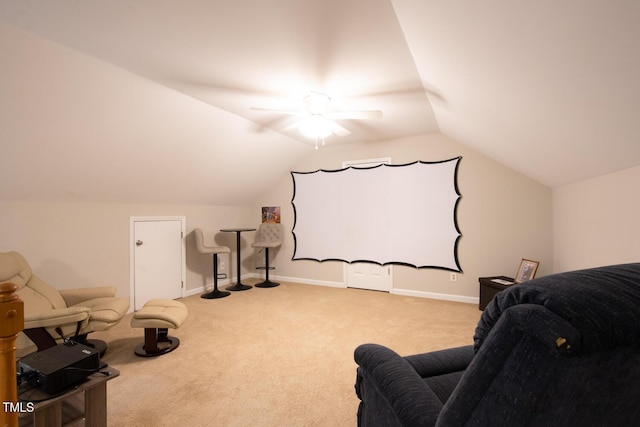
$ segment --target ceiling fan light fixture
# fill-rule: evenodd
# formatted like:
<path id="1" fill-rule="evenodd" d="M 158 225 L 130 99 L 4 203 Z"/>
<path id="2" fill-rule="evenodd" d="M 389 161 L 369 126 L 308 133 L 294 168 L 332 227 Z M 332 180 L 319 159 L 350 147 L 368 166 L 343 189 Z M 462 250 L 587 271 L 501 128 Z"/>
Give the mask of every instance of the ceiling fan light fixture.
<path id="1" fill-rule="evenodd" d="M 309 113 L 314 114 L 322 115 L 328 113 L 328 106 L 331 99 L 328 95 L 319 92 L 311 91 L 304 99 L 305 107 Z"/>
<path id="2" fill-rule="evenodd" d="M 328 119 L 321 115 L 314 114 L 306 118 L 300 123 L 299 128 L 302 134 L 307 137 L 313 139 L 322 139 L 331 135 L 332 133 L 331 126 L 332 128 L 332 122 Z"/>

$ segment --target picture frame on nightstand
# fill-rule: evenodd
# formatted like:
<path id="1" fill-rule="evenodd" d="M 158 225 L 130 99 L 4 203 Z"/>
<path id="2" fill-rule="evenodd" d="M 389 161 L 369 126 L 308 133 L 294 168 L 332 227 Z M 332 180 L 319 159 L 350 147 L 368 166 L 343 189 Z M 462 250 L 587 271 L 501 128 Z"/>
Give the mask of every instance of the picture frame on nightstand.
<path id="1" fill-rule="evenodd" d="M 515 277 L 515 283 L 520 283 L 525 282 L 534 278 L 539 265 L 538 261 L 529 260 L 523 258 L 521 261 Z"/>

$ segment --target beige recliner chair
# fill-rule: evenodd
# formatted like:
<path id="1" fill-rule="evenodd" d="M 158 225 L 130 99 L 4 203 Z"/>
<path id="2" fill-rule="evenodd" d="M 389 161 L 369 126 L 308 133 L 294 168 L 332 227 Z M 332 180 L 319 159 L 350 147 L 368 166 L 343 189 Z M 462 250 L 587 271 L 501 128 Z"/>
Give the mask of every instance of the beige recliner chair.
<path id="1" fill-rule="evenodd" d="M 31 268 L 23 256 L 17 252 L 0 253 L 0 283 L 11 282 L 18 286 L 17 294 L 24 303 L 24 336 L 20 335 L 18 339 L 18 348 L 24 348 L 35 344 L 39 351 L 56 345 L 58 340 L 69 339 L 89 345 L 103 353 L 107 347 L 104 342 L 96 340 L 86 341 L 87 334 L 94 331 L 103 331 L 115 326 L 126 315 L 129 308 L 129 299 L 115 297 L 115 287 L 104 287 L 60 290 L 56 289 L 32 273 Z"/>

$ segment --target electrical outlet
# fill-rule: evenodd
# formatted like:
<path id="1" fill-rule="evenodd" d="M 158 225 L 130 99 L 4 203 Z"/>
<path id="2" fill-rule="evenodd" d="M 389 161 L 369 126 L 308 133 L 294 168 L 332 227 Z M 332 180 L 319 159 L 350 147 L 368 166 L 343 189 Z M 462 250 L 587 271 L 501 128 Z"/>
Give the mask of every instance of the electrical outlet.
<path id="1" fill-rule="evenodd" d="M 450 281 L 457 281 L 457 274 L 454 272 L 453 271 L 450 275 Z"/>
<path id="2" fill-rule="evenodd" d="M 219 272 L 226 272 L 226 265 L 224 261 L 219 261 L 219 269 L 218 267 Z"/>

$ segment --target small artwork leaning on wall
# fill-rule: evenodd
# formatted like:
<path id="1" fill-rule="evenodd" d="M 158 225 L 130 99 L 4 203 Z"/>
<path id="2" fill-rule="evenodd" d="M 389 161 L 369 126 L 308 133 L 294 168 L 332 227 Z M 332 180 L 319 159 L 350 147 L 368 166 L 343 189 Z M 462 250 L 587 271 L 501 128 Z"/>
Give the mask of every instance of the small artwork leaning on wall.
<path id="1" fill-rule="evenodd" d="M 262 207 L 262 223 L 281 223 L 280 206 L 276 207 Z"/>
<path id="2" fill-rule="evenodd" d="M 529 260 L 523 258 L 520 263 L 515 279 L 515 283 L 521 283 L 530 280 L 534 278 L 539 265 L 538 261 Z"/>

